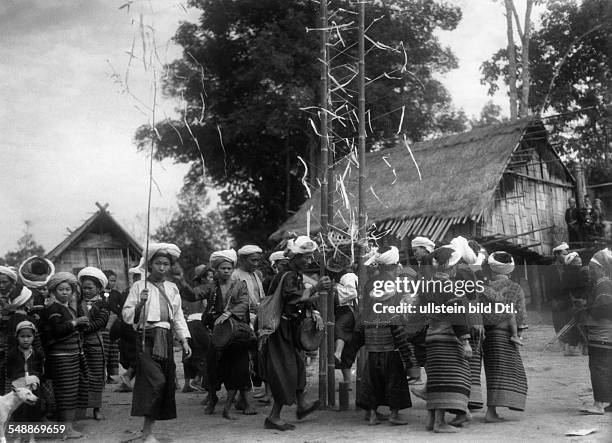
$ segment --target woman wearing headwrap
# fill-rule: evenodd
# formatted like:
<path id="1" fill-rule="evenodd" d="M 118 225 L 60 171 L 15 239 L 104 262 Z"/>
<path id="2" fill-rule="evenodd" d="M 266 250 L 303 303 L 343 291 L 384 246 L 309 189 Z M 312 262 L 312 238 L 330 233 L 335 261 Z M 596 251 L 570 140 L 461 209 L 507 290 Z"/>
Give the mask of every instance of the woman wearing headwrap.
<path id="1" fill-rule="evenodd" d="M 249 348 L 236 344 L 230 344 L 228 348 L 221 351 L 216 350 L 214 346 L 209 346 L 207 361 L 208 388 L 209 392 L 208 403 L 206 410 L 206 414 L 213 414 L 215 406 L 218 400 L 216 393 L 223 383 L 227 392 L 227 397 L 222 416 L 227 419 L 235 419 L 229 412 L 235 399 L 236 393 L 241 392 L 236 408 L 242 410 L 245 415 L 253 415 L 257 413 L 249 406 L 246 394 L 251 388 L 249 361 Z M 208 286 L 207 297 L 208 305 L 203 317 L 206 326 L 212 331 L 215 326 L 232 319 L 249 324 L 249 298 L 245 281 L 232 278 L 232 274 L 236 261 L 236 254 L 233 249 L 213 252 L 210 258 L 210 266 L 215 272 L 215 281 L 213 285 Z"/>
<path id="2" fill-rule="evenodd" d="M 406 425 L 407 421 L 399 416 L 399 411 L 412 406 L 406 370 L 410 368 L 412 360 L 407 325 L 404 316 L 390 314 L 382 310 L 386 306 L 399 306 L 402 300 L 402 294 L 395 287 L 400 252 L 393 246 L 387 251 L 382 253 L 377 252 L 365 262 L 378 268 L 378 274 L 367 282 L 364 289 L 367 299 L 358 328 L 360 334 L 363 338 L 367 356 L 364 370 L 363 387 L 357 400 L 357 406 L 365 410 L 369 425 L 378 425 L 382 416 L 377 412 L 378 406 L 388 406 L 392 412 L 389 421 L 392 425 Z M 389 281 L 394 289 L 388 290 Z"/>
<path id="3" fill-rule="evenodd" d="M 287 272 L 277 274 L 271 284 L 269 297 L 279 297 L 280 300 L 272 299 L 280 304 L 281 317 L 278 321 L 278 326 L 273 330 L 266 325 L 260 323 L 258 332 L 261 348 L 259 355 L 262 377 L 269 385 L 273 399 L 273 406 L 269 416 L 265 419 L 264 428 L 284 431 L 293 430 L 295 426 L 282 420 L 280 414 L 284 405 L 291 405 L 297 402 L 296 415 L 298 419 L 304 418 L 319 407 L 319 401 L 307 402 L 304 392 L 306 384 L 306 373 L 304 361 L 300 353 L 301 349 L 297 336 L 297 330 L 300 323 L 307 315 L 312 315 L 320 331 L 324 326 L 320 316 L 313 306 L 318 296 L 318 291 L 331 289 L 331 280 L 327 277 L 322 277 L 315 287 L 305 289 L 303 278 L 303 273 L 312 262 L 313 254 L 317 249 L 317 245 L 307 236 L 302 236 L 289 243 L 286 254 L 290 259 Z"/>
<path id="4" fill-rule="evenodd" d="M 587 414 L 600 415 L 612 411 L 612 252 L 609 245 L 606 248 L 595 253 L 589 263 L 594 289 L 589 294 L 586 305 L 587 314 L 589 367 L 593 392 L 594 405 L 580 411 Z"/>
<path id="5" fill-rule="evenodd" d="M 134 283 L 127 298 L 122 311 L 124 321 L 134 327 L 139 333 L 138 342 L 140 347 L 137 362 L 131 415 L 145 417 L 142 434 L 143 441 L 148 443 L 157 441 L 152 432 L 155 420 L 167 420 L 176 418 L 175 383 L 175 367 L 173 347 L 175 332 L 188 359 L 191 355 L 191 349 L 188 343 L 190 335 L 181 307 L 181 300 L 178 287 L 168 280 L 172 265 L 180 255 L 180 249 L 173 244 L 153 243 L 149 245 L 147 257 L 148 278 Z"/>
<path id="6" fill-rule="evenodd" d="M 79 416 L 85 416 L 86 408 L 93 408 L 93 419 L 103 421 L 104 417 L 100 410 L 102 403 L 102 394 L 105 384 L 105 355 L 103 338 L 101 332 L 108 322 L 109 312 L 107 304 L 102 298 L 104 289 L 108 283 L 106 275 L 100 269 L 93 267 L 86 267 L 79 272 L 77 277 L 81 287 L 83 308 L 89 319 L 89 324 L 82 330 L 83 340 L 83 348 L 88 370 L 88 399 L 86 403 L 79 404 Z"/>
<path id="7" fill-rule="evenodd" d="M 77 279 L 73 274 L 66 272 L 60 272 L 53 275 L 49 280 L 47 285 L 50 292 L 54 297 L 54 302 L 46 307 L 45 311 L 44 334 L 42 335 L 46 345 L 46 366 L 53 384 L 57 411 L 60 419 L 66 426 L 64 438 L 79 438 L 83 435 L 72 428 L 75 418 L 75 413 L 79 403 L 86 402 L 88 397 L 87 390 L 88 385 L 87 368 L 80 332 L 89 327 L 89 319 L 81 304 L 76 303 L 77 291 Z"/>
<path id="8" fill-rule="evenodd" d="M 458 431 L 457 427 L 450 426 L 445 420 L 445 413 L 449 412 L 460 416 L 468 414 L 468 406 L 471 384 L 469 360 L 472 356 L 469 328 L 465 314 L 459 312 L 449 313 L 430 313 L 426 338 L 426 359 L 425 368 L 427 376 L 426 393 L 427 407 L 429 414 L 428 430 L 432 430 L 437 433 L 453 433 Z M 435 270 L 432 282 L 438 283 L 429 291 L 423 291 L 420 302 L 440 309 L 452 306 L 456 308 L 462 304 L 462 299 L 457 296 L 454 290 L 448 290 L 443 288 L 454 289 L 457 276 L 457 266 L 463 254 L 450 246 L 443 246 L 433 251 L 432 256 Z"/>
<path id="9" fill-rule="evenodd" d="M 483 359 L 486 377 L 487 393 L 487 410 L 485 420 L 489 422 L 498 422 L 502 420 L 497 411 L 496 407 L 506 407 L 513 410 L 524 411 L 527 393 L 527 382 L 525 370 L 518 350 L 522 331 L 527 328 L 525 302 L 524 293 L 520 285 L 509 279 L 509 275 L 514 269 L 513 257 L 504 252 L 494 252 L 489 256 L 488 264 L 492 274 L 490 282 L 481 295 L 484 304 L 488 303 L 493 312 L 483 314 L 485 325 L 485 338 L 483 344 Z M 512 304 L 516 312 L 495 313 L 495 303 Z M 515 337 L 511 324 L 515 316 L 518 332 Z"/>

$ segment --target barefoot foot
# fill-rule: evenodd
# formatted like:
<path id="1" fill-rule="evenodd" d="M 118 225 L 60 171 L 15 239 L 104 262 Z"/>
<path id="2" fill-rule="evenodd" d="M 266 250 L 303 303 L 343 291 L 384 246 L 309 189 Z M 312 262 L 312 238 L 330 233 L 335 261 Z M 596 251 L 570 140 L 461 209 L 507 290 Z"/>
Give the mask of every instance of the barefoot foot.
<path id="1" fill-rule="evenodd" d="M 449 425 L 450 424 L 444 423 L 440 423 L 442 424 L 434 424 L 433 429 L 434 433 L 457 433 L 458 429 Z"/>

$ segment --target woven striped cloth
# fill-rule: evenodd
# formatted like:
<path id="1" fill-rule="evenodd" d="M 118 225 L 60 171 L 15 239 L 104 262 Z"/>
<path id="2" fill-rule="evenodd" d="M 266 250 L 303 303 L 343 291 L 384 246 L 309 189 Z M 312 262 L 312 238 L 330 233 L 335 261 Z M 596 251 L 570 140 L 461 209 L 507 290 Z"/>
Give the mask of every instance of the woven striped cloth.
<path id="1" fill-rule="evenodd" d="M 528 387 L 526 375 L 520 354 L 515 344 L 510 341 L 510 334 L 507 330 L 495 327 L 487 327 L 483 346 L 483 360 L 485 369 L 487 389 L 487 406 L 506 407 L 515 410 L 524 411 Z"/>
<path id="2" fill-rule="evenodd" d="M 87 402 L 87 364 L 82 354 L 75 354 L 71 355 L 47 355 L 48 366 L 51 368 L 51 375 L 57 411 L 75 409 L 79 405 Z"/>
<path id="3" fill-rule="evenodd" d="M 439 322 L 431 322 L 426 339 L 426 363 L 425 368 L 427 375 L 427 409 L 442 409 L 452 413 L 467 412 L 471 385 L 469 361 L 463 357 L 463 346 L 456 337 L 451 324 Z"/>
<path id="4" fill-rule="evenodd" d="M 86 341 L 84 345 L 84 353 L 88 369 L 87 388 L 88 394 L 86 404 L 79 404 L 79 408 L 101 408 L 102 404 L 102 395 L 105 384 L 105 360 L 102 346 L 90 344 Z"/>

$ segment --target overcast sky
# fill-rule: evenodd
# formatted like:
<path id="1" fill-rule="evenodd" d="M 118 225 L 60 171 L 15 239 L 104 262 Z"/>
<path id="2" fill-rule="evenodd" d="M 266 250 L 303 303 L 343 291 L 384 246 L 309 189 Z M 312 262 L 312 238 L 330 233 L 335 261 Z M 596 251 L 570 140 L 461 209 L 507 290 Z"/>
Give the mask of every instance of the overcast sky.
<path id="1" fill-rule="evenodd" d="M 139 35 L 139 17 L 154 29 L 161 58 L 168 62 L 180 56 L 180 50 L 169 42 L 180 21 L 197 19 L 198 11 L 185 9 L 185 2 L 170 0 L 135 0 L 130 6 L 119 9 L 128 0 L 1 0 L 0 7 L 0 95 L 4 100 L 0 110 L 0 150 L 2 157 L 0 180 L 0 256 L 14 248 L 27 220 L 36 239 L 49 251 L 67 235 L 66 228 L 75 229 L 96 210 L 95 202 L 108 203 L 110 212 L 139 238 L 144 230 L 140 216 L 146 211 L 147 181 L 147 157 L 135 149 L 133 138 L 136 128 L 151 117 L 140 109 L 136 99 L 123 93 L 130 51 L 134 37 Z M 463 9 L 463 19 L 456 31 L 440 34 L 441 41 L 450 46 L 459 58 L 460 68 L 442 78 L 452 95 L 456 105 L 464 108 L 468 115 L 477 115 L 488 99 L 486 89 L 479 84 L 479 64 L 505 43 L 505 21 L 501 5 L 490 0 L 450 0 Z M 165 162 L 154 166 L 154 174 L 159 190 L 153 193 L 156 221 L 168 215 L 175 205 L 175 197 L 181 186 L 187 167 Z M 127 84 L 139 100 L 151 103 L 150 70 L 146 72 L 141 63 L 132 62 Z M 160 110 L 170 113 L 176 103 L 161 103 Z M 500 95 L 494 100 L 506 108 L 506 99 Z M 114 71 L 120 75 L 123 86 L 112 77 Z"/>

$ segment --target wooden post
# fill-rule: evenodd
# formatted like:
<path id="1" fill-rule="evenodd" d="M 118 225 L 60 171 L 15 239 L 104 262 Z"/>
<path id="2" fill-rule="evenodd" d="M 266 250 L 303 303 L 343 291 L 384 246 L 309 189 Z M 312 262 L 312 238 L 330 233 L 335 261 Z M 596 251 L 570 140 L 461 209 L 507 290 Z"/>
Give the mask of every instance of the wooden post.
<path id="1" fill-rule="evenodd" d="M 575 192 L 576 196 L 577 209 L 582 209 L 586 203 L 584 199 L 587 192 L 586 181 L 584 175 L 583 169 L 581 164 L 577 163 L 575 167 L 576 188 Z"/>
<path id="2" fill-rule="evenodd" d="M 367 275 L 364 263 L 364 257 L 367 247 L 367 236 L 365 196 L 366 190 L 366 174 L 365 141 L 366 136 L 365 125 L 365 43 L 364 39 L 365 31 L 365 0 L 360 0 L 359 6 L 358 47 L 358 145 L 359 176 L 358 209 L 359 246 L 357 249 L 357 255 L 359 262 L 358 280 L 359 288 L 359 302 L 360 310 L 363 310 L 365 299 L 367 296 L 364 291 Z M 356 391 L 356 399 L 358 398 L 361 390 L 363 368 L 366 352 L 362 349 L 358 355 L 357 368 Z"/>
<path id="3" fill-rule="evenodd" d="M 321 0 L 320 5 L 320 22 L 321 27 L 320 42 L 320 110 L 321 152 L 321 188 L 320 192 L 321 200 L 320 205 L 321 218 L 320 216 L 321 232 L 324 242 L 321 246 L 324 250 L 328 229 L 328 124 L 327 119 L 328 85 L 327 52 L 328 33 L 327 29 L 328 23 L 327 0 Z M 328 380 L 327 376 L 328 362 L 327 340 L 323 339 L 319 349 L 319 398 L 322 410 L 327 408 L 327 386 Z M 328 322 L 328 299 L 330 294 L 326 291 L 321 291 L 319 298 L 319 308 L 323 321 L 326 326 Z M 321 259 L 320 268 L 320 276 L 323 277 L 325 273 L 325 263 Z"/>

